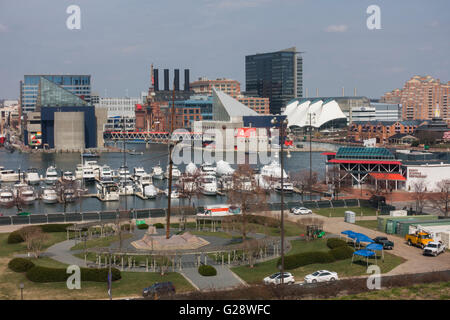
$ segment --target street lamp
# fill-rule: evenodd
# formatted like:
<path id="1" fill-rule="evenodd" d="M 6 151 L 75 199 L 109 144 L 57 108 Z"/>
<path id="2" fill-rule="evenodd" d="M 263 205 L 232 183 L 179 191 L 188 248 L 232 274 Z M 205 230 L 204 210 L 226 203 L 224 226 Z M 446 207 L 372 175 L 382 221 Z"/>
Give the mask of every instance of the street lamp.
<path id="1" fill-rule="evenodd" d="M 312 121 L 313 119 L 315 123 L 315 119 L 316 115 L 314 112 L 310 112 L 308 113 L 309 117 L 309 131 L 310 149 L 310 168 L 309 181 L 308 186 L 309 184 L 310 199 L 308 200 L 311 200 L 312 194 Z"/>
<path id="2" fill-rule="evenodd" d="M 284 282 L 284 163 L 283 158 L 284 146 L 284 142 L 285 133 L 289 133 L 289 129 L 287 128 L 288 122 L 286 117 L 283 121 L 276 120 L 278 119 L 275 116 L 271 121 L 271 123 L 280 127 L 280 137 L 281 135 L 280 144 L 280 154 L 281 180 L 281 269 L 280 267 L 281 275 L 281 284 L 285 283 Z M 288 150 L 287 158 L 290 158 L 290 153 Z"/>
<path id="3" fill-rule="evenodd" d="M 22 283 L 21 282 L 19 286 L 21 293 L 21 300 L 23 300 L 23 294 L 24 284 Z"/>

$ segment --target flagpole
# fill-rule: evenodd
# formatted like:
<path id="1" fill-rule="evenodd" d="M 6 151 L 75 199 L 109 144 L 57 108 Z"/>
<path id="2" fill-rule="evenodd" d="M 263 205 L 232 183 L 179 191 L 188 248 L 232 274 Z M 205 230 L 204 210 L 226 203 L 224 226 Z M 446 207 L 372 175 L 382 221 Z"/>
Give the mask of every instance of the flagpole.
<path id="1" fill-rule="evenodd" d="M 109 249 L 109 264 L 108 281 L 108 289 L 109 299 L 112 300 L 112 278 L 111 261 L 111 249 Z"/>

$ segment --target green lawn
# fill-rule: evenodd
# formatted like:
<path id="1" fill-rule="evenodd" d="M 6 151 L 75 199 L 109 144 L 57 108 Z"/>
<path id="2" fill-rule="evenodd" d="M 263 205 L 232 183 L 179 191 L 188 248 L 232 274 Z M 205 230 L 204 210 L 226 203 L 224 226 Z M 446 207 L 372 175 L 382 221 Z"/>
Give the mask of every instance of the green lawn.
<path id="1" fill-rule="evenodd" d="M 315 271 L 323 269 L 333 271 L 338 273 L 339 277 L 344 277 L 362 275 L 366 274 L 366 263 L 359 262 L 355 259 L 356 262 L 352 264 L 350 259 L 338 261 L 332 263 L 322 264 L 313 264 L 305 266 L 292 270 L 286 270 L 292 273 L 297 281 L 302 281 L 304 276 Z M 274 259 L 261 263 L 255 264 L 254 268 L 250 268 L 247 266 L 241 266 L 232 268 L 233 272 L 234 272 L 245 281 L 249 283 L 260 283 L 266 276 L 279 271 L 276 265 L 278 259 Z M 326 240 L 323 239 L 306 242 L 300 240 L 291 242 L 293 248 L 287 253 L 287 255 L 310 251 L 328 251 L 329 249 L 326 245 Z M 378 260 L 378 264 L 381 268 L 381 272 L 386 273 L 405 261 L 401 258 L 385 252 L 385 261 Z M 369 263 L 373 261 L 370 259 Z"/>
<path id="2" fill-rule="evenodd" d="M 210 236 L 227 239 L 231 239 L 234 237 L 230 234 L 225 232 L 220 231 L 216 232 L 206 231 L 190 230 L 186 230 L 188 231 L 192 234 L 194 235 L 201 236 Z"/>
<path id="3" fill-rule="evenodd" d="M 87 249 L 95 247 L 108 247 L 114 242 L 120 241 L 119 240 L 119 236 L 117 235 L 115 236 L 107 236 L 109 237 L 98 238 L 86 241 L 86 247 Z M 72 247 L 71 250 L 82 250 L 85 248 L 85 244 L 83 240 L 81 242 Z M 125 233 L 122 235 L 122 239 L 124 240 L 132 237 L 133 235 L 129 233 Z"/>
<path id="4" fill-rule="evenodd" d="M 354 223 L 359 226 L 360 226 L 377 231 L 378 229 L 377 230 L 378 225 L 378 221 L 376 220 L 361 220 Z"/>
<path id="5" fill-rule="evenodd" d="M 8 244 L 7 239 L 10 233 L 0 233 L 0 257 L 12 257 L 13 254 L 26 253 L 27 251 L 25 242 L 14 244 Z M 66 232 L 58 232 L 56 233 L 47 233 L 48 239 L 44 243 L 43 248 L 46 249 L 51 246 L 55 244 L 66 240 Z"/>
<path id="6" fill-rule="evenodd" d="M 327 217 L 330 217 L 330 213 L 331 213 L 331 217 L 344 217 L 345 215 L 345 211 L 351 211 L 355 212 L 357 217 L 360 216 L 362 211 L 363 216 L 376 216 L 376 209 L 369 207 L 351 207 L 343 208 L 339 207 L 341 208 L 329 208 L 313 209 L 313 212 L 320 215 Z"/>

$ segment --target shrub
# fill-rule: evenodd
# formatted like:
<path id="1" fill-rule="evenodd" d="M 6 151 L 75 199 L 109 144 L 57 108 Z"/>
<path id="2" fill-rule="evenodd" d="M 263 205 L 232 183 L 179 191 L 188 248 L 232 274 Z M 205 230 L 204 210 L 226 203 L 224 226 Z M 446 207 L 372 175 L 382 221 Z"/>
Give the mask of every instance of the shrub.
<path id="1" fill-rule="evenodd" d="M 14 244 L 24 242 L 24 240 L 21 235 L 20 236 L 19 230 L 17 230 L 11 233 L 10 233 L 7 239 L 7 243 L 10 244 Z"/>
<path id="2" fill-rule="evenodd" d="M 66 273 L 66 269 L 58 268 L 49 268 L 45 267 L 35 266 L 27 271 L 26 275 L 27 279 L 33 282 L 45 283 L 48 282 L 65 282 L 71 274 Z M 99 269 L 81 268 L 81 281 L 103 282 L 107 282 L 109 269 L 107 268 Z M 115 281 L 121 279 L 121 275 L 120 270 L 112 267 L 112 281 Z"/>
<path id="3" fill-rule="evenodd" d="M 301 266 L 318 263 L 330 263 L 335 261 L 334 257 L 330 253 L 326 252 L 305 252 L 297 254 L 285 256 L 284 261 L 284 268 L 287 270 L 295 269 Z M 278 266 L 281 265 L 281 258 L 279 258 L 277 264 Z"/>
<path id="4" fill-rule="evenodd" d="M 217 273 L 216 269 L 213 266 L 209 265 L 201 265 L 198 269 L 199 274 L 203 276 L 215 276 Z"/>
<path id="5" fill-rule="evenodd" d="M 126 231 L 130 231 L 131 225 L 129 224 L 125 224 L 121 226 L 121 230 Z"/>
<path id="6" fill-rule="evenodd" d="M 154 227 L 158 229 L 160 229 L 164 228 L 164 224 L 160 223 L 157 223 L 153 224 Z"/>
<path id="7" fill-rule="evenodd" d="M 347 246 L 343 246 L 332 249 L 328 252 L 334 257 L 335 260 L 344 260 L 352 257 L 354 252 L 354 250 L 350 247 L 346 245 Z"/>
<path id="8" fill-rule="evenodd" d="M 150 227 L 146 224 L 140 224 L 136 226 L 138 227 L 136 228 L 141 229 L 147 229 Z"/>
<path id="9" fill-rule="evenodd" d="M 347 246 L 347 242 L 344 240 L 336 238 L 331 238 L 327 239 L 327 246 L 331 249 L 337 248 L 340 247 Z"/>
<path id="10" fill-rule="evenodd" d="M 62 232 L 66 232 L 66 228 L 73 225 L 72 223 L 68 224 L 49 224 L 39 225 L 44 233 Z"/>
<path id="11" fill-rule="evenodd" d="M 35 266 L 33 262 L 28 259 L 22 258 L 15 258 L 11 260 L 10 261 L 8 264 L 9 269 L 10 269 L 15 272 L 25 272 Z"/>

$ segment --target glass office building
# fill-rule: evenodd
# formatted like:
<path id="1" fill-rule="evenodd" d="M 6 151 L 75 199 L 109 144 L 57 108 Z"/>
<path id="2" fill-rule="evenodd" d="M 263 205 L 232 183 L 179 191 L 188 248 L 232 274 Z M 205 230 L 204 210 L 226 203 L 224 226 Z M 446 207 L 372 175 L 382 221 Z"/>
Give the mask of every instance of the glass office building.
<path id="1" fill-rule="evenodd" d="M 38 94 L 40 79 L 42 77 L 68 91 L 84 100 L 89 105 L 91 101 L 91 75 L 25 75 L 23 81 L 21 81 L 20 95 L 21 99 L 21 106 L 24 113 L 35 111 Z"/>
<path id="2" fill-rule="evenodd" d="M 270 112 L 273 114 L 280 114 L 282 109 L 293 99 L 303 96 L 303 61 L 300 54 L 295 47 L 271 53 L 258 54 L 246 56 L 245 66 L 246 72 L 246 92 L 252 95 L 269 98 L 270 102 Z"/>

